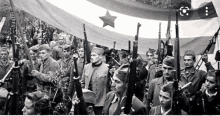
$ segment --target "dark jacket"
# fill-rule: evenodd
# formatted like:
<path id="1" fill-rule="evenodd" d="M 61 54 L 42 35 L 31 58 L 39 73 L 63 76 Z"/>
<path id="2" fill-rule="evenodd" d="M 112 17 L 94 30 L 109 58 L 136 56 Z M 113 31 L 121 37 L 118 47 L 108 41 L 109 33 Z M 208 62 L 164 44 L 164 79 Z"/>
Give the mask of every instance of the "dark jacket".
<path id="1" fill-rule="evenodd" d="M 218 96 L 219 92 L 217 95 L 210 98 L 209 99 L 205 92 L 199 91 L 195 96 L 195 98 L 192 103 L 192 106 L 191 106 L 189 114 L 192 115 L 220 115 L 220 111 L 217 111 L 216 106 L 220 103 L 219 99 L 220 101 L 219 94 Z M 204 99 L 205 109 L 204 111 L 202 98 Z"/>
<path id="2" fill-rule="evenodd" d="M 162 115 L 161 110 L 161 106 L 160 105 L 158 106 L 152 107 L 152 109 L 150 111 L 149 115 Z M 185 111 L 181 110 L 181 115 L 187 115 L 187 113 Z M 166 114 L 167 115 L 172 115 L 172 112 L 171 111 Z"/>
<path id="3" fill-rule="evenodd" d="M 132 100 L 132 107 L 130 113 L 130 115 L 146 115 L 146 108 L 142 102 L 136 97 L 134 96 Z M 106 97 L 105 103 L 103 109 L 103 115 L 109 115 L 109 109 L 114 98 L 115 94 L 112 90 L 111 92 L 108 93 Z M 124 105 L 120 106 L 123 107 L 123 106 Z"/>
<path id="4" fill-rule="evenodd" d="M 9 59 L 6 65 L 3 65 L 2 61 L 0 59 L 0 79 L 4 78 L 4 77 L 9 70 L 12 66 L 14 62 L 10 60 Z M 5 89 L 12 88 L 12 83 L 8 82 L 5 82 L 3 86 L 1 87 L 7 88 Z M 9 76 L 8 74 L 7 79 L 11 77 L 11 73 L 9 73 Z"/>

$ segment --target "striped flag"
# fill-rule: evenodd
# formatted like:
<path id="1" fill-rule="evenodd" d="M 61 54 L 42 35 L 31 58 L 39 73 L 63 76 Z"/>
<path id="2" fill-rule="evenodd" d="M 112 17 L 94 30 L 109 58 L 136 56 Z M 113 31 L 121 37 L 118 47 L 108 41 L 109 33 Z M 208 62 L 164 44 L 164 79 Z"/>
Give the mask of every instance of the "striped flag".
<path id="1" fill-rule="evenodd" d="M 86 26 L 86 29 L 88 41 L 105 46 L 112 48 L 114 40 L 116 43 L 115 49 L 128 49 L 128 42 L 129 40 L 133 41 L 136 33 L 137 27 L 137 23 L 140 22 L 142 26 L 141 25 L 139 33 L 138 52 L 140 54 L 145 54 L 148 49 L 151 48 L 157 49 L 158 29 L 159 22 L 161 25 L 161 36 L 162 40 L 166 41 L 167 26 L 167 22 L 169 14 L 169 9 L 165 9 L 157 8 L 137 2 L 133 0 L 61 0 L 14 0 L 15 6 L 54 26 L 66 32 L 76 36 L 80 38 L 84 39 L 83 32 L 83 22 Z M 179 16 L 179 20 L 180 52 L 182 55 L 184 51 L 189 49 L 194 50 L 196 54 L 200 54 L 207 46 L 209 41 L 217 30 L 219 26 L 219 18 L 217 14 L 219 12 L 214 4 L 219 4 L 220 0 L 192 0 L 192 10 L 182 7 Z M 173 41 L 175 37 L 175 11 L 171 11 L 171 15 L 170 36 L 172 37 L 171 41 Z"/>

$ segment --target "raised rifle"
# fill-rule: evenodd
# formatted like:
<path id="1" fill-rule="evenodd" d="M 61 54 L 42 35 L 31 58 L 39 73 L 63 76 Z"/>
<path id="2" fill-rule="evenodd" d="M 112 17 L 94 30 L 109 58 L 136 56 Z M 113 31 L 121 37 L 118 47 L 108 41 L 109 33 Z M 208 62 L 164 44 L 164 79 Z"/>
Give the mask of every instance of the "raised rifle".
<path id="1" fill-rule="evenodd" d="M 84 37 L 85 39 L 83 44 L 84 46 L 84 64 L 83 67 L 86 63 L 90 63 L 91 54 L 91 50 L 90 50 L 88 42 L 85 28 L 85 24 L 83 24 L 84 33 Z"/>
<path id="2" fill-rule="evenodd" d="M 220 26 L 219 28 L 212 38 L 212 39 L 209 40 L 209 43 L 205 50 L 200 54 L 202 55 L 207 54 L 212 47 L 214 47 L 214 46 L 216 42 L 216 40 L 218 36 L 219 30 L 220 32 Z M 197 69 L 198 70 L 202 64 L 203 62 L 202 58 L 201 56 L 197 63 L 195 67 L 195 69 Z"/>
<path id="3" fill-rule="evenodd" d="M 179 81 L 180 77 L 180 66 L 179 62 L 180 64 L 179 60 L 180 62 L 179 45 L 179 34 L 178 19 L 178 15 L 179 11 L 177 9 L 176 11 L 176 26 L 175 24 L 176 32 L 175 46 L 174 59 L 175 59 L 174 62 L 175 69 L 174 74 L 175 72 L 174 76 L 174 80 L 173 87 L 174 88 L 172 96 L 171 105 L 171 110 L 173 115 L 181 115 L 181 111 L 179 102 L 180 98 L 180 92 L 178 86 Z"/>
<path id="4" fill-rule="evenodd" d="M 11 115 L 15 115 L 17 112 L 17 105 L 18 89 L 18 83 L 19 73 L 20 75 L 19 71 L 20 71 L 18 63 L 18 59 L 19 55 L 18 53 L 19 49 L 18 47 L 16 48 L 15 44 L 16 40 L 15 36 L 16 32 L 16 22 L 15 18 L 13 14 L 13 11 L 11 14 L 11 23 L 10 34 L 12 42 L 13 55 L 13 59 L 15 63 L 14 66 L 12 70 L 12 91 L 8 94 L 7 99 L 5 105 L 4 112 L 5 116 L 7 114 Z"/>
<path id="5" fill-rule="evenodd" d="M 77 105 L 73 107 L 75 108 L 74 113 L 76 115 L 87 115 L 86 105 L 83 97 L 82 89 L 81 84 L 79 79 L 80 79 L 79 75 L 78 75 L 77 60 L 74 56 L 74 63 L 75 71 L 74 76 L 73 78 L 76 92 L 77 98 L 78 98 L 80 102 L 78 104 L 74 104 Z"/>
<path id="6" fill-rule="evenodd" d="M 171 37 L 170 31 L 171 23 L 171 11 L 169 12 L 168 21 L 167 30 L 166 37 L 166 41 L 164 47 L 165 45 L 165 49 L 164 52 L 165 50 L 164 56 L 172 56 L 173 46 L 171 44 L 171 39 L 170 41 Z"/>
<path id="7" fill-rule="evenodd" d="M 135 37 L 135 41 L 133 43 L 133 49 L 132 60 L 133 60 L 130 65 L 130 74 L 128 80 L 127 78 L 128 86 L 126 95 L 127 97 L 125 103 L 124 114 L 129 114 L 132 106 L 132 98 L 134 94 L 135 87 L 136 75 L 137 77 L 136 70 L 136 66 L 137 62 L 136 60 L 138 56 L 138 41 L 139 29 L 141 25 L 142 24 L 138 23 L 137 28 L 137 33 Z"/>
<path id="8" fill-rule="evenodd" d="M 216 108 L 217 111 L 220 112 L 220 99 L 219 101 L 220 93 L 220 51 L 219 49 L 216 53 L 215 59 L 218 63 L 216 72 L 215 72 L 217 80 L 217 96 L 218 100 L 217 103 L 218 101 Z"/>

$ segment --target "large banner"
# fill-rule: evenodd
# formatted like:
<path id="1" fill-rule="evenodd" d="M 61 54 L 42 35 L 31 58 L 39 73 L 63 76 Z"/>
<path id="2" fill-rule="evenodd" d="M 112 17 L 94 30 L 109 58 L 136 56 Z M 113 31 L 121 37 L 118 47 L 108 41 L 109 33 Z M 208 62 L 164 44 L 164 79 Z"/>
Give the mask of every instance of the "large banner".
<path id="1" fill-rule="evenodd" d="M 112 48 L 113 46 L 113 42 L 116 41 L 116 49 L 128 49 L 128 40 L 133 41 L 135 36 L 137 32 L 137 23 L 139 22 L 141 25 L 139 33 L 138 54 L 145 54 L 149 48 L 157 49 L 158 36 L 159 30 L 159 23 L 161 23 L 161 36 L 163 41 L 166 37 L 166 33 L 169 14 L 170 10 L 157 8 L 137 2 L 133 0 L 13 0 L 16 7 L 27 12 L 40 19 L 68 33 L 76 36 L 80 38 L 84 39 L 83 30 L 83 22 L 86 26 L 86 30 L 88 41 L 105 46 Z M 191 5 L 192 11 L 182 6 L 182 10 L 179 14 L 179 26 L 180 46 L 180 50 L 181 56 L 184 52 L 184 51 L 189 49 L 194 50 L 196 54 L 200 54 L 205 49 L 209 42 L 209 41 L 218 29 L 219 27 L 219 18 L 217 14 L 220 11 L 216 11 L 215 4 L 219 4 L 220 0 L 193 0 Z M 176 18 L 175 11 L 171 11 L 171 38 L 175 38 L 176 35 L 175 30 L 175 20 Z M 173 44 L 175 39 L 171 39 Z"/>

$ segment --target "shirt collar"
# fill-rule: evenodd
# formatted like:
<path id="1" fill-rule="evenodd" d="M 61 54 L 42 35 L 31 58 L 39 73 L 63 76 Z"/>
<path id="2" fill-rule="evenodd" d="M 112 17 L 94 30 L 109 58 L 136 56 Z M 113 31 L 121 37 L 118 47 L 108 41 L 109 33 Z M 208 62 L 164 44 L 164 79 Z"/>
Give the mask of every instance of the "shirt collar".
<path id="1" fill-rule="evenodd" d="M 208 90 L 205 91 L 205 92 L 208 97 L 212 97 L 217 95 L 217 92 L 216 92 L 213 94 L 208 93 Z"/>
<path id="2" fill-rule="evenodd" d="M 161 106 L 161 114 L 163 115 L 167 115 L 171 110 L 170 108 L 169 110 L 165 112 Z"/>
<path id="3" fill-rule="evenodd" d="M 190 74 L 191 73 L 195 73 L 195 68 L 193 67 L 187 70 L 185 68 L 185 73 Z"/>

